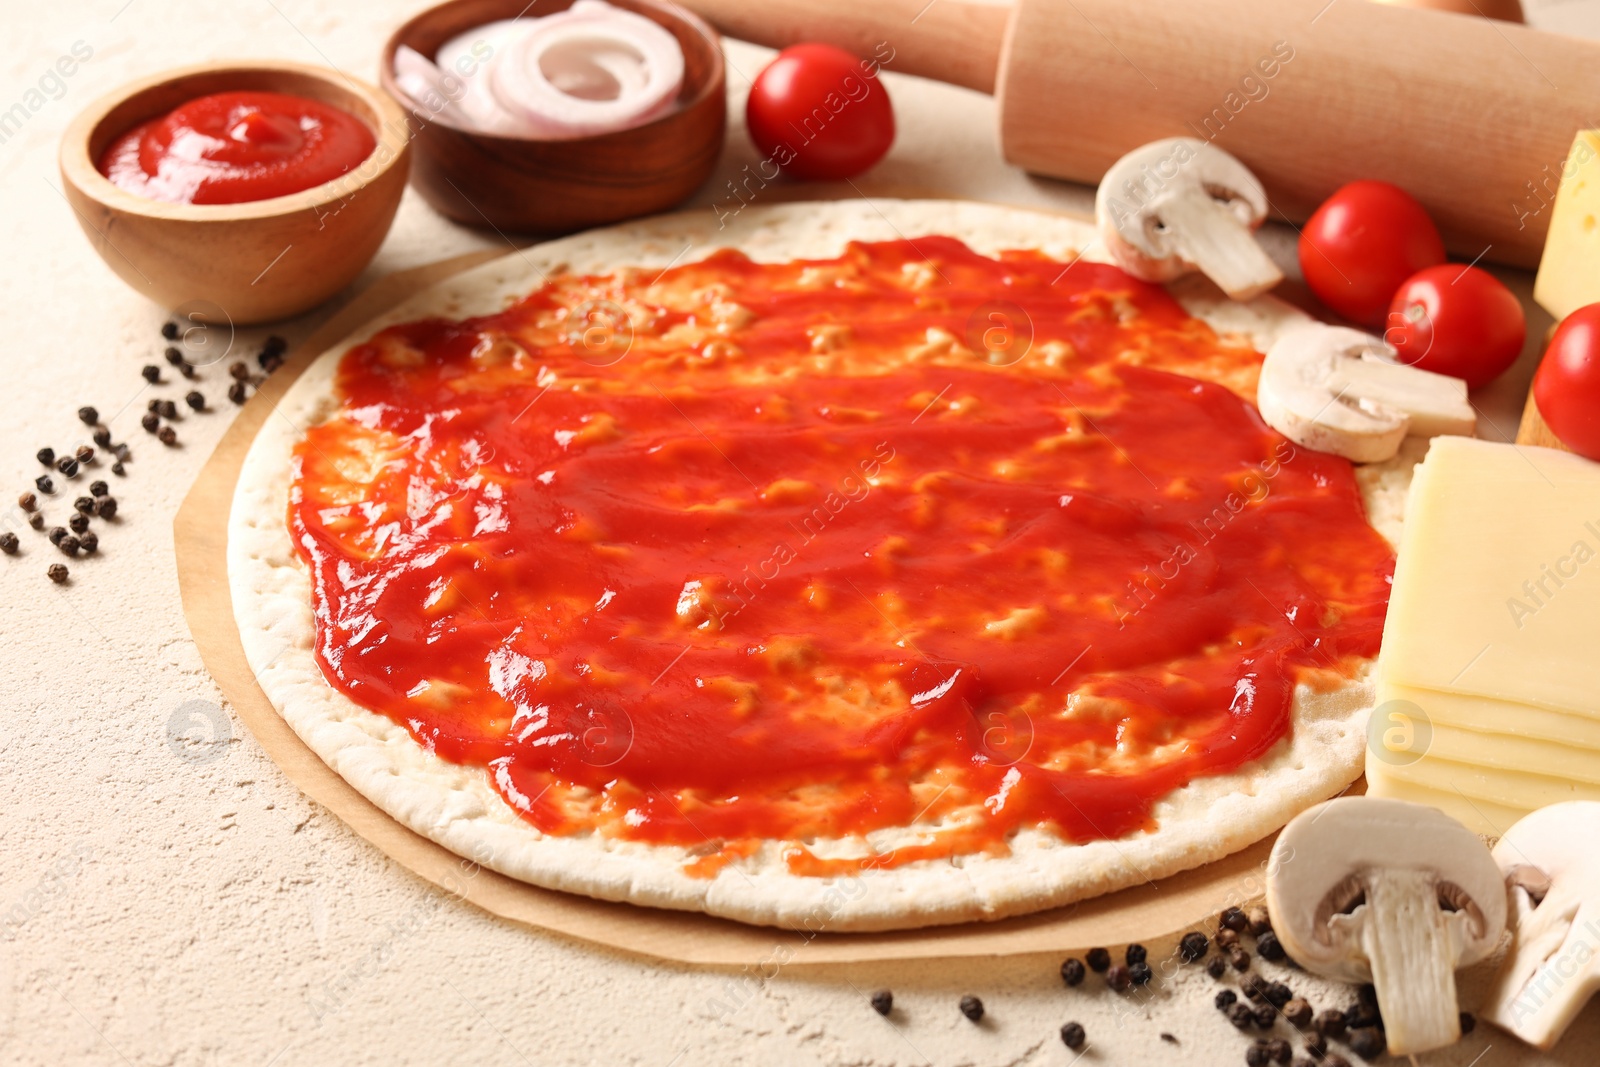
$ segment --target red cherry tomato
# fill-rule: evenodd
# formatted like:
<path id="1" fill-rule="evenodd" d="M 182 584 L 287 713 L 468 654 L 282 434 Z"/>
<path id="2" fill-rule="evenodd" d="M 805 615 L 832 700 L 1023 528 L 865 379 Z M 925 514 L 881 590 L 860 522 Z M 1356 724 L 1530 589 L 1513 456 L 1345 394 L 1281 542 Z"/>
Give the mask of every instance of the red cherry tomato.
<path id="1" fill-rule="evenodd" d="M 881 159 L 894 140 L 895 124 L 888 94 L 872 65 L 833 45 L 810 43 L 786 47 L 755 79 L 747 99 L 746 120 L 751 137 L 764 156 L 792 177 L 810 180 L 842 180 L 862 173 Z"/>
<path id="2" fill-rule="evenodd" d="M 1590 459 L 1600 460 L 1600 304 L 1591 304 L 1572 313 L 1557 328 L 1534 378 L 1533 391 L 1537 406 L 1546 424 L 1566 446 Z"/>
<path id="3" fill-rule="evenodd" d="M 1422 270 L 1405 281 L 1393 297 L 1385 339 L 1394 346 L 1402 363 L 1465 380 L 1470 388 L 1484 385 L 1506 370 L 1516 359 L 1523 346 L 1527 324 L 1519 299 L 1494 277 L 1477 267 L 1446 264 Z"/>
<path id="4" fill-rule="evenodd" d="M 1325 305 L 1351 320 L 1373 328 L 1380 325 L 1398 287 L 1419 270 L 1445 262 L 1445 249 L 1438 230 L 1422 205 L 1400 188 L 1382 181 L 1364 180 L 1345 184 L 1317 209 L 1302 231 L 1298 248 L 1300 267 L 1309 287 Z"/>

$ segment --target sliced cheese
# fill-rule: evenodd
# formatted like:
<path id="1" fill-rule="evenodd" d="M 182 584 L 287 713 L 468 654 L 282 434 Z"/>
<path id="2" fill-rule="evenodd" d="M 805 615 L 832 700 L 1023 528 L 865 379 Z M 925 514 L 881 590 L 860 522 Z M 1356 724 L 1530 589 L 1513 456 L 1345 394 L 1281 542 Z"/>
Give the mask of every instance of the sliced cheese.
<path id="1" fill-rule="evenodd" d="M 1580 307 L 1600 301 L 1600 130 L 1579 131 L 1563 168 L 1534 289 L 1535 300 L 1559 321 Z"/>

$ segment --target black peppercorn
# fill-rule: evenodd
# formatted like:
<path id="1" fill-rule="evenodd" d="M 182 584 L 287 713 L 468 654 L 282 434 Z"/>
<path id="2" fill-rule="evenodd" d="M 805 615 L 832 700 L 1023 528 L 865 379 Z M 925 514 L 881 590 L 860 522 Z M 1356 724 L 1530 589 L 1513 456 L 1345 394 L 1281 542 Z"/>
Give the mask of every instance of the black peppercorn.
<path id="1" fill-rule="evenodd" d="M 28 492 L 24 492 L 19 496 L 18 501 L 19 506 L 25 511 L 32 512 L 37 509 L 37 498 L 34 493 Z"/>
<path id="2" fill-rule="evenodd" d="M 281 367 L 283 363 L 283 357 L 276 355 L 265 355 L 259 360 L 264 373 L 271 374 Z"/>
<path id="3" fill-rule="evenodd" d="M 1209 950 L 1209 940 L 1203 932 L 1193 931 L 1184 935 L 1179 944 L 1179 956 L 1185 962 L 1195 962 L 1205 957 Z"/>
<path id="4" fill-rule="evenodd" d="M 103 497 L 107 495 L 109 491 L 108 484 L 103 480 L 96 480 L 90 483 L 89 489 L 92 497 Z"/>
<path id="5" fill-rule="evenodd" d="M 1282 1008 L 1293 998 L 1293 992 L 1286 984 L 1276 982 L 1268 984 L 1264 991 L 1264 999 L 1275 1007 Z"/>
<path id="6" fill-rule="evenodd" d="M 1237 994 L 1231 989 L 1223 989 L 1216 994 L 1213 1001 L 1215 1006 L 1218 1010 L 1226 1010 L 1238 1002 Z"/>
<path id="7" fill-rule="evenodd" d="M 142 368 L 141 373 L 144 379 L 151 384 L 158 384 L 160 380 L 160 371 L 159 366 L 153 365 L 146 365 Z"/>
<path id="8" fill-rule="evenodd" d="M 113 452 L 118 460 L 125 462 L 131 458 L 131 452 L 128 446 L 124 443 L 118 443 L 113 447 Z"/>
<path id="9" fill-rule="evenodd" d="M 92 553 L 97 551 L 98 547 L 98 536 L 91 530 L 87 530 L 79 535 L 79 540 L 80 546 L 85 553 Z"/>
<path id="10" fill-rule="evenodd" d="M 1286 954 L 1274 932 L 1268 930 L 1259 936 L 1257 940 L 1257 951 L 1263 959 L 1274 962 L 1282 962 Z"/>
<path id="11" fill-rule="evenodd" d="M 1144 963 L 1147 959 L 1147 949 L 1143 945 L 1135 943 L 1128 945 L 1125 951 L 1125 962 L 1130 966 L 1136 963 Z"/>
<path id="12" fill-rule="evenodd" d="M 94 513 L 96 504 L 95 499 L 91 496 L 80 496 L 74 500 L 74 509 L 84 515 L 90 515 Z"/>
<path id="13" fill-rule="evenodd" d="M 125 473 L 125 469 L 122 462 L 120 460 L 115 462 L 111 466 L 111 471 L 118 476 L 123 476 Z"/>
<path id="14" fill-rule="evenodd" d="M 1283 1006 L 1284 1016 L 1292 1025 L 1299 1029 L 1306 1029 L 1311 1023 L 1313 1012 L 1311 1005 L 1301 997 L 1294 997 L 1286 1002 Z"/>
<path id="15" fill-rule="evenodd" d="M 893 993 L 885 989 L 872 993 L 870 1003 L 874 1010 L 882 1016 L 888 1016 L 893 1008 Z"/>
<path id="16" fill-rule="evenodd" d="M 93 436 L 93 441 L 98 447 L 105 448 L 110 448 L 112 439 L 109 429 L 102 427 L 95 430 Z"/>
<path id="17" fill-rule="evenodd" d="M 1313 1059 L 1320 1059 L 1326 1054 L 1328 1039 L 1323 1035 L 1313 1030 L 1304 1035 L 1304 1045 L 1307 1052 Z"/>
<path id="18" fill-rule="evenodd" d="M 1328 1009 L 1316 1014 L 1313 1020 L 1313 1025 L 1317 1032 L 1329 1038 L 1337 1039 L 1345 1033 L 1347 1024 L 1344 1012 L 1337 1009 Z"/>
<path id="19" fill-rule="evenodd" d="M 1245 1061 L 1248 1067 L 1267 1067 L 1270 1061 L 1270 1055 L 1266 1041 L 1258 1040 L 1246 1048 Z"/>
<path id="20" fill-rule="evenodd" d="M 1366 1060 L 1372 1060 L 1381 1055 L 1386 1049 L 1386 1041 L 1382 1033 L 1374 1027 L 1366 1027 L 1349 1031 L 1346 1043 L 1355 1054 Z"/>
<path id="21" fill-rule="evenodd" d="M 1378 1014 L 1373 1007 L 1358 1003 L 1345 1009 L 1344 1014 L 1346 1028 L 1351 1030 L 1376 1027 L 1379 1022 Z"/>
<path id="22" fill-rule="evenodd" d="M 42 529 L 44 521 L 42 513 L 34 512 L 29 515 L 29 524 L 33 529 L 38 530 Z"/>
<path id="23" fill-rule="evenodd" d="M 1086 976 L 1086 968 L 1083 962 L 1077 958 L 1068 958 L 1061 964 L 1060 973 L 1065 984 L 1070 987 L 1079 986 Z"/>
<path id="24" fill-rule="evenodd" d="M 1292 1049 L 1287 1040 L 1279 1038 L 1268 1041 L 1267 1046 L 1269 1058 L 1277 1064 L 1288 1064 L 1292 1056 Z"/>
<path id="25" fill-rule="evenodd" d="M 1235 1028 L 1243 1030 L 1254 1023 L 1254 1013 L 1248 1004 L 1241 1002 L 1232 1005 L 1225 1011 L 1230 1022 Z"/>
<path id="26" fill-rule="evenodd" d="M 115 498 L 108 496 L 99 499 L 96 504 L 96 512 L 101 519 L 108 520 L 113 519 L 117 512 L 117 502 Z"/>
<path id="27" fill-rule="evenodd" d="M 1475 1018 L 1471 1013 L 1461 1012 L 1459 1016 L 1460 1033 L 1464 1036 L 1473 1032 L 1476 1022 Z"/>
<path id="28" fill-rule="evenodd" d="M 1254 1022 L 1260 1029 L 1271 1030 L 1277 1019 L 1277 1009 L 1269 1003 L 1264 1001 L 1252 1007 L 1252 1014 Z"/>
<path id="29" fill-rule="evenodd" d="M 80 542 L 76 536 L 70 534 L 60 540 L 57 546 L 62 552 L 70 556 L 75 556 L 79 550 L 80 546 Z"/>
<path id="30" fill-rule="evenodd" d="M 162 426 L 159 430 L 157 435 L 159 440 L 165 445 L 172 446 L 177 443 L 177 437 L 174 429 L 170 426 Z"/>
<path id="31" fill-rule="evenodd" d="M 1237 946 L 1230 950 L 1228 958 L 1230 965 L 1237 971 L 1242 972 L 1248 970 L 1251 964 L 1251 956 L 1245 951 Z"/>
<path id="32" fill-rule="evenodd" d="M 141 417 L 141 427 L 148 432 L 153 434 L 157 433 L 160 426 L 160 422 L 158 417 L 154 412 L 150 412 Z"/>
<path id="33" fill-rule="evenodd" d="M 68 478 L 74 477 L 78 474 L 79 464 L 75 458 L 68 456 L 63 456 L 56 462 L 56 469 Z"/>
<path id="34" fill-rule="evenodd" d="M 976 1022 L 980 1021 L 984 1014 L 984 1007 L 981 1000 L 976 996 L 969 994 L 961 998 L 959 1006 L 961 1013 L 971 1021 Z"/>
<path id="35" fill-rule="evenodd" d="M 244 381 L 235 381 L 229 387 L 227 394 L 228 399 L 236 405 L 242 405 L 245 401 L 247 397 L 246 387 Z"/>
<path id="36" fill-rule="evenodd" d="M 1158 1035 L 1163 1042 L 1175 1045 L 1180 1044 L 1179 1040 L 1175 1035 L 1168 1032 L 1162 1032 Z"/>
<path id="37" fill-rule="evenodd" d="M 68 520 L 68 525 L 72 532 L 76 534 L 81 534 L 88 530 L 89 526 L 89 519 L 86 515 L 78 514 L 73 516 Z"/>
<path id="38" fill-rule="evenodd" d="M 1215 938 L 1218 948 L 1224 950 L 1229 949 L 1239 944 L 1239 936 L 1238 932 L 1230 928 L 1223 928 L 1218 931 Z"/>
<path id="39" fill-rule="evenodd" d="M 1219 916 L 1219 926 L 1228 929 L 1238 932 L 1243 932 L 1248 926 L 1248 920 L 1243 910 L 1237 907 L 1229 907 L 1221 912 Z"/>
<path id="40" fill-rule="evenodd" d="M 10 555 L 17 554 L 19 547 L 19 542 L 15 533 L 10 531 L 6 531 L 0 534 L 0 552 Z"/>
<path id="41" fill-rule="evenodd" d="M 1272 929 L 1271 923 L 1268 911 L 1263 907 L 1251 907 L 1246 914 L 1249 932 L 1258 938 Z"/>
<path id="42" fill-rule="evenodd" d="M 1226 972 L 1227 963 L 1222 956 L 1215 956 L 1208 960 L 1206 964 L 1206 971 L 1209 976 L 1214 979 L 1221 979 Z"/>
<path id="43" fill-rule="evenodd" d="M 189 408 L 197 412 L 202 411 L 205 406 L 205 397 L 198 391 L 191 391 L 185 395 L 185 402 Z"/>
<path id="44" fill-rule="evenodd" d="M 41 475 L 35 479 L 36 488 L 41 492 L 45 494 L 52 494 L 54 490 L 53 480 L 47 475 Z"/>
<path id="45" fill-rule="evenodd" d="M 1132 983 L 1141 986 L 1146 985 L 1153 979 L 1153 971 L 1146 962 L 1142 961 L 1129 965 L 1129 972 Z"/>
<path id="46" fill-rule="evenodd" d="M 1253 1002 L 1263 1002 L 1266 998 L 1266 992 L 1269 984 L 1267 980 L 1258 973 L 1250 973 L 1243 976 L 1240 981 L 1240 990 L 1247 999 Z"/>
<path id="47" fill-rule="evenodd" d="M 175 340 L 179 335 L 179 327 L 177 323 L 169 320 L 161 328 L 161 333 L 162 337 L 168 340 Z"/>
<path id="48" fill-rule="evenodd" d="M 53 465 L 55 458 L 55 454 L 52 448 L 46 447 L 39 449 L 36 453 L 36 459 L 43 465 L 47 467 Z"/>
<path id="49" fill-rule="evenodd" d="M 162 418 L 169 420 L 175 420 L 178 416 L 178 410 L 175 402 L 171 400 L 161 400 L 158 412 Z"/>
<path id="50" fill-rule="evenodd" d="M 1118 993 L 1124 992 L 1132 985 L 1132 977 L 1128 967 L 1118 964 L 1108 967 L 1105 973 L 1105 981 L 1109 988 Z"/>
<path id="51" fill-rule="evenodd" d="M 85 405 L 78 409 L 77 414 L 80 420 L 87 425 L 94 426 L 99 420 L 97 409 L 92 406 Z"/>
<path id="52" fill-rule="evenodd" d="M 1104 948 L 1091 948 L 1086 954 L 1086 961 L 1089 969 L 1098 973 L 1104 973 L 1111 964 L 1111 958 L 1108 950 Z"/>
<path id="53" fill-rule="evenodd" d="M 167 362 L 175 367 L 184 364 L 185 362 L 182 352 L 175 346 L 168 346 L 164 352 L 164 356 Z"/>
<path id="54" fill-rule="evenodd" d="M 250 372 L 246 364 L 242 361 L 235 361 L 228 367 L 228 373 L 233 379 L 241 381 L 247 380 Z"/>
<path id="55" fill-rule="evenodd" d="M 64 583 L 68 580 L 69 574 L 68 568 L 65 565 L 57 563 L 50 566 L 47 570 L 48 577 L 54 582 L 58 584 Z"/>
<path id="56" fill-rule="evenodd" d="M 1086 1034 L 1082 1025 L 1076 1022 L 1068 1022 L 1061 1027 L 1060 1034 L 1063 1043 L 1070 1049 L 1077 1051 L 1085 1044 Z"/>
<path id="57" fill-rule="evenodd" d="M 285 339 L 277 335 L 270 335 L 264 343 L 263 350 L 267 354 L 281 355 L 286 351 L 287 343 Z"/>
<path id="58" fill-rule="evenodd" d="M 87 464 L 93 461 L 95 454 L 94 449 L 90 446 L 84 445 L 77 448 L 74 455 L 78 462 L 82 464 Z"/>
<path id="59" fill-rule="evenodd" d="M 147 411 L 151 413 L 159 415 L 161 408 L 161 402 L 160 398 L 152 398 L 147 401 Z"/>
<path id="60" fill-rule="evenodd" d="M 197 375 L 193 367 L 186 362 L 179 365 L 180 372 L 184 378 L 191 381 L 196 379 Z"/>

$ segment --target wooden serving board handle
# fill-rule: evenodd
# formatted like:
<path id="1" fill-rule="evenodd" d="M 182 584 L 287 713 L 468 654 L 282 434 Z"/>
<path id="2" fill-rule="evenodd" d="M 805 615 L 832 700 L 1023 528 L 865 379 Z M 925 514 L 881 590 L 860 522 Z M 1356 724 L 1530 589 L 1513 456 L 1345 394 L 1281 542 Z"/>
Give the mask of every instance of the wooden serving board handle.
<path id="1" fill-rule="evenodd" d="M 1591 124 L 1600 95 L 1600 44 L 1486 19 L 1354 0 L 1019 0 L 1006 21 L 1004 8 L 946 0 L 825 0 L 802 9 L 786 0 L 684 0 L 729 35 L 780 46 L 802 39 L 831 41 L 867 57 L 882 43 L 895 51 L 886 67 L 983 89 L 993 81 L 999 102 L 1002 150 L 1009 161 L 1032 171 L 1095 185 L 1114 160 L 1143 143 L 1171 136 L 1203 137 L 1239 157 L 1263 180 L 1277 215 L 1300 221 L 1341 184 L 1359 178 L 1380 178 L 1404 186 L 1430 210 L 1454 253 L 1526 267 L 1538 262 L 1555 188 L 1575 132 Z M 1003 38 L 997 50 L 993 34 L 1004 21 Z"/>

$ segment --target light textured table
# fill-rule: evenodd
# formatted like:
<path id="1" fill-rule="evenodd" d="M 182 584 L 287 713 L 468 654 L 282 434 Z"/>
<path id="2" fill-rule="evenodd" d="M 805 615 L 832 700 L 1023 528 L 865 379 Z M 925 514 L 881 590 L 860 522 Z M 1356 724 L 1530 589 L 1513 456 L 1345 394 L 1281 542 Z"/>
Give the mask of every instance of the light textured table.
<path id="1" fill-rule="evenodd" d="M 201 382 L 218 412 L 182 420 L 180 448 L 166 450 L 140 431 L 142 364 L 159 359 L 162 312 L 126 289 L 94 256 L 57 189 L 55 140 L 71 116 L 103 90 L 165 67 L 216 57 L 286 57 L 330 64 L 371 80 L 378 46 L 394 22 L 419 4 L 317 0 L 105 0 L 41 3 L 8 0 L 0 112 L 23 102 L 26 119 L 0 128 L 0 283 L 7 319 L 0 417 L 0 525 L 15 526 L 14 496 L 39 472 L 33 451 L 83 440 L 74 409 L 93 402 L 137 452 L 128 477 L 115 485 L 123 510 L 98 559 L 73 563 L 74 584 L 55 588 L 42 572 L 60 557 L 29 535 L 24 556 L 0 561 L 0 1063 L 211 1064 L 413 1063 L 698 1065 L 703 1064 L 1064 1064 L 1073 1060 L 1056 1035 L 1063 1021 L 1080 1020 L 1090 1035 L 1085 1064 L 1241 1064 L 1246 1043 L 1209 1005 L 1215 984 L 1195 969 L 1137 999 L 1112 996 L 1095 977 L 1075 992 L 1062 989 L 1055 958 L 808 968 L 803 949 L 776 975 L 721 973 L 655 963 L 506 925 L 413 878 L 295 791 L 226 710 L 197 657 L 178 606 L 170 518 L 231 413 L 215 368 Z M 999 164 L 988 97 L 889 75 L 901 136 L 890 158 L 858 186 L 865 192 L 935 192 L 1069 210 L 1089 207 L 1088 190 L 1029 178 Z M 502 241 L 450 225 L 409 193 L 392 233 L 366 278 Z M 1488 1026 L 1425 1064 L 1596 1063 L 1600 1058 L 1600 1007 L 1587 1012 L 1556 1057 L 1538 1058 Z M 743 90 L 768 53 L 730 44 L 731 141 L 719 174 L 694 202 L 710 210 L 740 167 L 757 160 L 742 131 Z M 1535 21 L 1567 32 L 1600 32 L 1600 5 L 1588 0 L 1529 0 Z M 94 54 L 72 77 L 28 96 L 59 56 L 81 40 Z M 1527 369 L 1483 402 L 1490 411 L 1511 412 Z M 981 1027 L 961 1017 L 956 1001 L 968 991 L 982 996 L 990 1013 Z M 873 1014 L 865 995 L 884 986 L 897 994 L 892 1022 Z M 1320 1008 L 1349 998 L 1298 975 L 1293 980 Z M 221 743 L 208 751 L 171 740 L 214 730 Z M 1476 1004 L 1486 972 L 1463 976 L 1463 1003 Z M 309 334 L 317 314 L 281 328 L 292 341 Z M 1287 262 L 1292 234 L 1278 233 L 1272 246 Z M 260 334 L 237 338 L 248 353 Z"/>

